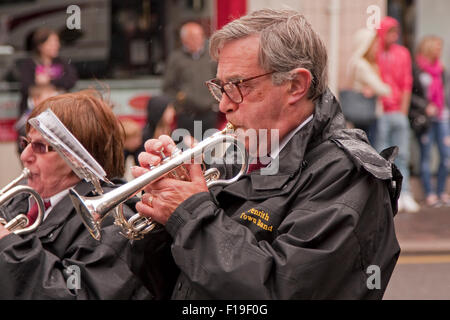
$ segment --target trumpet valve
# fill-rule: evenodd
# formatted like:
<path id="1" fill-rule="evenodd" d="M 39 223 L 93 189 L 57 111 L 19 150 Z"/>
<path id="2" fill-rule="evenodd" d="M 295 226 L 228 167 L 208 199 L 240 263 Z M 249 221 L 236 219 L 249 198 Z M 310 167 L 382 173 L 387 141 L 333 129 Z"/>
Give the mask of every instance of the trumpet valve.
<path id="1" fill-rule="evenodd" d="M 27 216 L 23 214 L 20 214 L 14 218 L 7 223 L 4 224 L 6 229 L 7 229 L 11 232 L 25 228 L 29 223 L 28 217 Z M 5 221 L 4 219 L 0 219 L 3 220 L 1 223 L 3 224 L 3 221 Z"/>

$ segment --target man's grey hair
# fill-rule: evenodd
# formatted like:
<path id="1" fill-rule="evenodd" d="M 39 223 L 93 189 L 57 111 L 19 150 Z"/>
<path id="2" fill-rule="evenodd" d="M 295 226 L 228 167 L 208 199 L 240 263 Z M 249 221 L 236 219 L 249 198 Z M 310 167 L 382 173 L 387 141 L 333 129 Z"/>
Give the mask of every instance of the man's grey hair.
<path id="1" fill-rule="evenodd" d="M 315 100 L 327 90 L 327 53 L 325 45 L 303 15 L 293 10 L 262 9 L 251 13 L 229 23 L 213 34 L 210 40 L 210 54 L 213 59 L 218 60 L 221 49 L 227 42 L 244 38 L 253 35 L 260 35 L 260 41 L 259 64 L 264 70 L 277 72 L 272 75 L 272 81 L 276 86 L 287 80 L 291 80 L 293 75 L 288 72 L 296 68 L 303 68 L 309 70 L 312 76 L 312 81 L 308 95 L 309 99 Z"/>

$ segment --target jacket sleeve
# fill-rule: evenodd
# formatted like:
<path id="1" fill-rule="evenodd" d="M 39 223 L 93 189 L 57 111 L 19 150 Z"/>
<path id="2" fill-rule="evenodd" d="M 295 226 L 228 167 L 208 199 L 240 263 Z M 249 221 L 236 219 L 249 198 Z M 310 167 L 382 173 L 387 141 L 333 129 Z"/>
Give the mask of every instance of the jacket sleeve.
<path id="1" fill-rule="evenodd" d="M 95 242 L 83 229 L 71 234 L 74 245 L 70 247 L 64 252 L 62 257 L 58 257 L 55 253 L 45 249 L 41 240 L 35 234 L 24 238 L 14 234 L 9 235 L 0 240 L 0 298 L 5 299 L 140 299 L 150 298 L 150 294 L 139 282 L 130 269 L 127 256 L 129 241 L 125 239 L 120 239 L 117 230 L 107 227 L 104 231 L 102 242 Z M 79 229 L 85 227 L 78 224 Z"/>
<path id="2" fill-rule="evenodd" d="M 176 96 L 180 89 L 179 79 L 180 73 L 179 66 L 177 57 L 175 51 L 169 58 L 166 70 L 163 81 L 163 87 L 162 85 L 163 92 L 171 98 L 171 100 L 175 100 Z"/>
<path id="3" fill-rule="evenodd" d="M 420 81 L 420 71 L 417 66 L 414 66 L 413 71 L 413 87 L 408 115 L 411 126 L 414 132 L 418 135 L 422 135 L 429 128 L 430 124 L 430 119 L 426 112 L 426 109 L 429 103 L 428 99 L 425 96 L 425 90 L 422 85 Z"/>
<path id="4" fill-rule="evenodd" d="M 377 96 L 390 96 L 391 92 L 390 86 L 382 81 L 381 78 L 368 63 L 358 63 L 355 67 L 355 78 L 359 80 L 370 87 L 374 91 Z"/>
<path id="5" fill-rule="evenodd" d="M 28 92 L 29 88 L 35 84 L 35 70 L 36 66 L 33 60 L 31 59 L 25 59 L 17 62 L 18 76 L 20 83 L 20 89 L 22 94 L 27 95 L 28 95 Z"/>
<path id="6" fill-rule="evenodd" d="M 305 187 L 307 191 L 299 193 L 294 200 L 295 204 L 286 214 L 284 219 L 278 227 L 274 241 L 257 241 L 251 231 L 228 216 L 216 204 L 208 193 L 201 193 L 190 198 L 177 208 L 165 226 L 175 239 L 171 249 L 176 263 L 184 275 L 192 282 L 195 289 L 212 298 L 229 299 L 321 299 L 336 298 L 336 292 L 340 293 L 340 298 L 363 297 L 367 293 L 365 267 L 371 260 L 374 254 L 367 251 L 363 254 L 356 230 L 362 212 L 370 206 L 369 197 L 379 197 L 379 185 L 374 188 L 370 175 L 347 169 L 336 160 L 326 160 L 329 167 L 316 171 L 317 176 L 308 178 Z M 373 234 L 364 238 L 375 239 L 385 226 L 385 222 L 375 220 L 382 215 L 369 211 L 367 216 L 372 220 L 367 224 Z M 389 199 L 384 205 L 390 208 Z M 389 219 L 386 213 L 382 216 Z"/>
<path id="7" fill-rule="evenodd" d="M 424 89 L 420 81 L 420 70 L 417 66 L 413 66 L 413 84 L 411 100 L 411 109 L 413 110 L 417 110 L 421 112 L 424 112 L 425 108 L 427 107 L 429 103 L 428 99 L 426 99 Z"/>
<path id="8" fill-rule="evenodd" d="M 62 77 L 55 79 L 51 80 L 51 82 L 55 87 L 65 89 L 63 90 L 68 90 L 72 89 L 75 85 L 78 79 L 78 76 L 75 68 L 70 64 L 62 60 L 60 61 L 63 66 L 64 70 Z"/>
<path id="9" fill-rule="evenodd" d="M 401 59 L 403 66 L 404 75 L 402 78 L 402 82 L 401 89 L 405 92 L 411 92 L 412 90 L 413 82 L 412 63 L 411 56 L 409 52 L 406 48 L 403 48 L 403 58 Z"/>

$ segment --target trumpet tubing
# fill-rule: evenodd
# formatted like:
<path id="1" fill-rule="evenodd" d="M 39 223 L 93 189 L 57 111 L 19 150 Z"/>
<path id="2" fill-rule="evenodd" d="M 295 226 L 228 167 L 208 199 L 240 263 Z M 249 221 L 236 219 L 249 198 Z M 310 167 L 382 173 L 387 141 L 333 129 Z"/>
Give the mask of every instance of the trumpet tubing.
<path id="1" fill-rule="evenodd" d="M 115 217 L 115 223 L 121 227 L 125 236 L 130 239 L 139 239 L 154 228 L 155 224 L 150 218 L 141 217 L 138 213 L 130 219 L 126 220 L 120 207 L 124 202 L 135 195 L 142 190 L 149 184 L 156 181 L 166 175 L 171 174 L 179 178 L 181 168 L 184 170 L 183 164 L 187 163 L 200 156 L 203 156 L 205 149 L 220 143 L 234 143 L 242 154 L 243 162 L 240 172 L 233 178 L 228 180 L 219 180 L 219 173 L 217 169 L 211 169 L 205 172 L 205 178 L 208 186 L 229 184 L 237 180 L 245 171 L 247 167 L 247 155 L 244 147 L 238 143 L 237 138 L 228 133 L 232 128 L 228 126 L 222 131 L 217 133 L 202 141 L 192 148 L 182 152 L 178 152 L 164 159 L 158 166 L 151 168 L 148 172 L 133 180 L 107 193 L 98 196 L 88 197 L 82 197 L 73 189 L 70 190 L 70 195 L 75 208 L 93 237 L 98 240 L 101 238 L 101 223 L 104 218 L 112 212 Z"/>
<path id="2" fill-rule="evenodd" d="M 26 178 L 30 175 L 30 171 L 26 168 L 24 168 L 20 176 L 15 179 L 3 188 L 0 191 L 0 206 L 4 205 L 7 201 L 11 199 L 17 195 L 21 193 L 29 193 L 35 200 L 38 206 L 38 214 L 37 218 L 33 224 L 27 227 L 29 222 L 27 216 L 23 214 L 20 214 L 8 222 L 4 218 L 0 218 L 0 223 L 4 225 L 5 228 L 12 232 L 16 234 L 24 234 L 29 233 L 33 231 L 39 226 L 42 221 L 45 209 L 43 200 L 37 192 L 29 186 L 19 185 L 18 184 L 21 180 Z"/>

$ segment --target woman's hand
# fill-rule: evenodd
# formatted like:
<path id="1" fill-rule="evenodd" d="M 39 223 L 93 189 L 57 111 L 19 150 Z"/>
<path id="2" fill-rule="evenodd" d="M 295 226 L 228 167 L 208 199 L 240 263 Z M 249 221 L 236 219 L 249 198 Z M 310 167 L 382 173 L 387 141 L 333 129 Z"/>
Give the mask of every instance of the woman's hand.
<path id="1" fill-rule="evenodd" d="M 431 104 L 428 104 L 425 110 L 427 116 L 432 117 L 436 116 L 438 112 L 438 108 L 437 107 L 434 103 L 429 103 Z"/>
<path id="2" fill-rule="evenodd" d="M 48 73 L 44 72 L 40 73 L 37 73 L 35 76 L 35 80 L 36 84 L 46 84 L 50 83 L 51 78 Z"/>
<path id="3" fill-rule="evenodd" d="M 367 98 L 372 98 L 375 94 L 374 90 L 371 88 L 367 86 L 365 86 L 362 90 L 362 94 Z"/>

